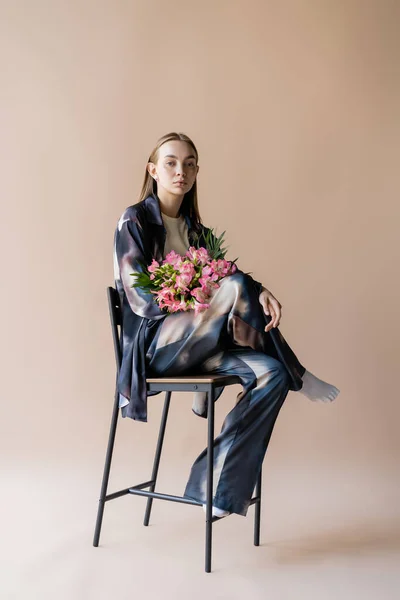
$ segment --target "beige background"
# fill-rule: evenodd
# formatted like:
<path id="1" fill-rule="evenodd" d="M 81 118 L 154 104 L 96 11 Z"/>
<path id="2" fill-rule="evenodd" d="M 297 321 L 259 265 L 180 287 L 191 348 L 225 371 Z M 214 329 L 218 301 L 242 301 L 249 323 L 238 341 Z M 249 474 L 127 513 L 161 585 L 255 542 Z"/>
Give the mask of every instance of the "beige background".
<path id="1" fill-rule="evenodd" d="M 316 0 L 286 2 L 224 1 L 35 0 L 0 3 L 1 74 L 2 300 L 2 479 L 2 598 L 101 599 L 117 593 L 121 599 L 146 592 L 150 598 L 359 598 L 395 598 L 400 550 L 398 343 L 399 90 L 399 3 L 394 1 Z M 214 574 L 203 574 L 204 515 L 200 509 L 161 502 L 155 504 L 151 528 L 141 526 L 145 500 L 128 496 L 106 505 L 100 548 L 91 547 L 112 405 L 115 369 L 105 290 L 112 280 L 112 243 L 115 224 L 125 207 L 137 201 L 148 154 L 160 135 L 177 129 L 192 137 L 200 151 L 199 202 L 204 224 L 226 231 L 231 257 L 271 289 L 283 305 L 282 331 L 308 370 L 340 387 L 341 394 L 333 405 L 314 403 L 291 391 L 278 419 L 264 466 L 264 495 L 261 548 L 252 547 L 252 518 L 231 517 L 214 527 Z M 182 494 L 191 463 L 206 444 L 205 421 L 192 415 L 190 394 L 181 394 L 173 402 L 158 489 Z M 152 398 L 148 424 L 120 419 L 109 492 L 148 479 L 163 397 L 159 395 Z M 217 405 L 218 427 L 234 402 L 240 386 L 227 389 Z"/>

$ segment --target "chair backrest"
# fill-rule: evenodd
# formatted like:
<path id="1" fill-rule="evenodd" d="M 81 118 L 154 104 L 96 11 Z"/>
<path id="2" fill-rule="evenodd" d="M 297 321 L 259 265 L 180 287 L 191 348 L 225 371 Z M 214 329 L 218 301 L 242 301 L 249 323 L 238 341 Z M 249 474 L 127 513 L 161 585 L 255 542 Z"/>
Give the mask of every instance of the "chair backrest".
<path id="1" fill-rule="evenodd" d="M 120 368 L 122 357 L 121 338 L 122 340 L 122 312 L 119 295 L 117 291 L 114 287 L 109 286 L 107 289 L 108 304 L 113 338 L 116 363 L 118 372 Z"/>

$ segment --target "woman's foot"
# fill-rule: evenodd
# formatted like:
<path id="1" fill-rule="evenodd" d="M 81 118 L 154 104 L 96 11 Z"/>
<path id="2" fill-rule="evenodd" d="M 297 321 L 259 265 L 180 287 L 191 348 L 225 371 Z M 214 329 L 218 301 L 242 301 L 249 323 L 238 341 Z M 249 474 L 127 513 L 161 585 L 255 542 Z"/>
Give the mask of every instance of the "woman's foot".
<path id="1" fill-rule="evenodd" d="M 308 371 L 306 370 L 302 378 L 303 385 L 299 392 L 303 394 L 311 400 L 314 401 L 321 400 L 319 401 L 329 402 L 333 401 L 337 396 L 339 394 L 340 390 L 334 386 L 318 378 Z"/>
<path id="2" fill-rule="evenodd" d="M 212 509 L 212 516 L 215 517 L 221 518 L 227 516 L 231 514 L 229 511 L 226 511 L 215 506 L 213 506 Z M 203 504 L 203 509 L 205 513 L 206 511 L 206 504 Z"/>

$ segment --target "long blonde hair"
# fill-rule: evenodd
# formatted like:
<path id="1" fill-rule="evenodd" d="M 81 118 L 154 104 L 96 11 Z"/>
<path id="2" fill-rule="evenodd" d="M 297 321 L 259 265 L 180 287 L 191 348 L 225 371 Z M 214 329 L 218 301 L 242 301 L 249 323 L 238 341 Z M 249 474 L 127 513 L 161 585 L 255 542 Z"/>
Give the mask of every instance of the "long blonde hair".
<path id="1" fill-rule="evenodd" d="M 197 189 L 197 182 L 195 179 L 193 186 L 184 196 L 179 213 L 181 215 L 187 215 L 191 220 L 193 228 L 198 230 L 202 222 L 199 212 L 198 206 Z M 149 157 L 148 162 L 156 163 L 158 160 L 158 152 L 160 147 L 165 143 L 171 141 L 183 141 L 189 144 L 192 148 L 196 157 L 196 163 L 198 160 L 198 153 L 194 143 L 188 136 L 182 133 L 171 132 L 161 137 L 157 142 Z M 157 195 L 157 183 L 146 168 L 144 180 L 141 192 L 139 198 L 139 202 L 143 200 L 152 194 Z"/>

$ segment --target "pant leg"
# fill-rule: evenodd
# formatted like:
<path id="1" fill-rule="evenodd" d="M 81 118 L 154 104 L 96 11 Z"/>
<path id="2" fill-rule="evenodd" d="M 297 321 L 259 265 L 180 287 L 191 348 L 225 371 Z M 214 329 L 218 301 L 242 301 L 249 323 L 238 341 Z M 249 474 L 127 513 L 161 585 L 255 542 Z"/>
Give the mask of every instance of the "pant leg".
<path id="1" fill-rule="evenodd" d="M 232 349 L 218 354 L 203 363 L 203 372 L 221 374 L 234 374 L 240 377 L 244 390 L 238 394 L 236 404 L 226 417 L 220 433 L 214 440 L 213 504 L 219 508 L 245 516 L 247 512 L 277 416 L 289 391 L 289 379 L 285 368 L 279 361 L 262 353 L 247 349 Z M 207 448 L 205 448 L 193 464 L 184 494 L 201 502 L 206 503 L 207 467 Z"/>
<path id="2" fill-rule="evenodd" d="M 167 376 L 198 372 L 205 368 L 210 369 L 217 368 L 216 373 L 232 373 L 240 375 L 244 388 L 235 407 L 227 416 L 221 433 L 215 441 L 214 473 L 215 479 L 214 502 L 216 506 L 246 516 L 249 503 L 276 418 L 293 381 L 293 377 L 285 361 L 286 353 L 282 361 L 269 353 L 274 350 L 269 334 L 265 334 L 265 316 L 250 278 L 241 272 L 222 279 L 220 288 L 214 290 L 208 310 L 196 315 L 192 312 L 184 312 L 167 315 L 146 350 L 146 359 L 150 374 Z M 185 494 L 205 503 L 205 450 L 193 464 Z M 305 370 L 295 358 L 295 371 Z M 214 361 L 219 352 L 223 360 L 219 363 Z M 205 414 L 200 407 L 198 414 Z"/>

